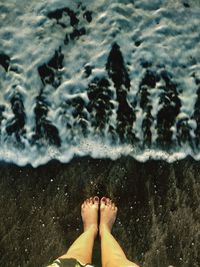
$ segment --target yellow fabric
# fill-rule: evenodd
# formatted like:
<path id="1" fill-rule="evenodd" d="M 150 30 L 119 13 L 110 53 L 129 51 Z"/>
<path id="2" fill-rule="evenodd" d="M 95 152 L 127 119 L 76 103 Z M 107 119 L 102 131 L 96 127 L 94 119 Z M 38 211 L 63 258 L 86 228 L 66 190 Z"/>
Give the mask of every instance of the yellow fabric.
<path id="1" fill-rule="evenodd" d="M 56 263 L 53 263 L 53 264 L 46 266 L 49 267 L 58 267 L 60 266 Z"/>
<path id="2" fill-rule="evenodd" d="M 59 267 L 66 266 L 69 264 L 65 262 L 63 265 L 63 262 L 58 259 L 51 264 L 45 267 Z M 73 267 L 84 267 L 82 266 L 88 267 L 86 266 L 90 267 L 94 267 L 91 265 L 83 265 L 80 263 L 76 261 L 76 263 L 74 263 Z M 73 263 L 71 262 L 70 261 L 69 266 L 72 266 Z"/>

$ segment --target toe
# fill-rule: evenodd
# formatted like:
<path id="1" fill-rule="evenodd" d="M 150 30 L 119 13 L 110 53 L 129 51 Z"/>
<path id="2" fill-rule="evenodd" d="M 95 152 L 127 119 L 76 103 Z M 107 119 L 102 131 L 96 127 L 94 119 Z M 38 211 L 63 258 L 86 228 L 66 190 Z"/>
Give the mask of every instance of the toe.
<path id="1" fill-rule="evenodd" d="M 91 196 L 89 199 L 89 204 L 93 204 L 93 198 Z"/>
<path id="2" fill-rule="evenodd" d="M 96 195 L 93 199 L 94 204 L 97 206 L 99 205 L 99 197 L 97 196 Z"/>
<path id="3" fill-rule="evenodd" d="M 117 207 L 116 206 L 113 208 L 114 212 L 117 212 Z"/>
<path id="4" fill-rule="evenodd" d="M 106 197 L 102 197 L 100 202 L 101 206 L 101 208 L 104 208 L 106 204 Z"/>
<path id="5" fill-rule="evenodd" d="M 111 205 L 113 210 L 115 209 L 115 205 L 112 201 Z"/>
<path id="6" fill-rule="evenodd" d="M 101 199 L 101 203 L 104 204 L 106 204 L 106 199 L 107 201 L 106 197 L 102 197 Z"/>
<path id="7" fill-rule="evenodd" d="M 111 205 L 111 201 L 108 197 L 106 200 L 106 205 L 110 206 Z"/>

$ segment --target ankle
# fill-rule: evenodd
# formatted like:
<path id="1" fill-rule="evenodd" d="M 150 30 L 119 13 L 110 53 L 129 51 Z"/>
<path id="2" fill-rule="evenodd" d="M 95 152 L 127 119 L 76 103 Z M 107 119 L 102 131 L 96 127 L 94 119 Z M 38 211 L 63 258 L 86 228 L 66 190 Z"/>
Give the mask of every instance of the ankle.
<path id="1" fill-rule="evenodd" d="M 111 233 L 111 229 L 109 228 L 107 224 L 105 224 L 101 223 L 99 227 L 99 235 L 101 236 L 106 233 Z"/>
<path id="2" fill-rule="evenodd" d="M 95 235 L 97 235 L 98 231 L 98 228 L 96 224 L 91 224 L 90 226 L 84 227 L 84 232 L 90 231 L 91 232 Z"/>

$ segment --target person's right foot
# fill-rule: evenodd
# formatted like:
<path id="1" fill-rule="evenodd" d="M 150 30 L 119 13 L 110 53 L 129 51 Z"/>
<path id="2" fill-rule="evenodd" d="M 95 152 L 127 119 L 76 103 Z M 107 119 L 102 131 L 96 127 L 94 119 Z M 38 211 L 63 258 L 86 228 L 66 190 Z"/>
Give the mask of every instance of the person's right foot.
<path id="1" fill-rule="evenodd" d="M 91 228 L 93 228 L 95 231 L 95 235 L 97 234 L 98 230 L 98 224 L 97 226 L 98 220 L 98 215 L 99 203 L 99 199 L 96 195 L 96 197 L 92 197 L 88 199 L 86 199 L 83 203 L 81 207 L 81 214 L 83 223 L 84 231 L 86 231 Z"/>
<path id="2" fill-rule="evenodd" d="M 117 212 L 117 208 L 115 205 L 109 198 L 103 197 L 100 202 L 100 223 L 99 228 L 100 236 L 104 230 L 111 232 L 113 224 L 114 224 L 116 218 Z"/>

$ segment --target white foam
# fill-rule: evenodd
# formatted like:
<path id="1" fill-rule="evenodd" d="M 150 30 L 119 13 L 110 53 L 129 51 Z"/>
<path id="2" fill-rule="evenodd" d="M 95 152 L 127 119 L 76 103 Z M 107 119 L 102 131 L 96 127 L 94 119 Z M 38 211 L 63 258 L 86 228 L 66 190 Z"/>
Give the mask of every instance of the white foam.
<path id="1" fill-rule="evenodd" d="M 71 132 L 66 130 L 66 124 L 68 120 L 73 126 L 72 107 L 67 110 L 62 114 L 62 106 L 66 100 L 79 96 L 87 103 L 89 102 L 86 92 L 88 84 L 96 77 L 101 78 L 106 76 L 105 64 L 113 42 L 117 42 L 120 46 L 125 62 L 128 67 L 131 84 L 131 89 L 127 97 L 130 103 L 134 100 L 141 80 L 145 72 L 140 64 L 142 60 L 150 61 L 155 65 L 163 64 L 173 74 L 182 90 L 180 97 L 182 105 L 181 111 L 176 120 L 184 117 L 191 118 L 196 100 L 196 92 L 197 88 L 191 74 L 195 72 L 196 77 L 200 77 L 200 42 L 198 28 L 200 20 L 200 8 L 195 1 L 190 1 L 191 9 L 185 9 L 180 1 L 169 1 L 157 0 L 153 2 L 148 0 L 126 1 L 103 0 L 95 1 L 82 1 L 87 10 L 91 10 L 93 19 L 90 24 L 84 19 L 79 8 L 80 27 L 86 27 L 86 34 L 66 46 L 63 45 L 65 34 L 73 29 L 71 25 L 65 30 L 53 20 L 47 18 L 47 13 L 59 8 L 69 7 L 76 12 L 79 1 L 61 0 L 46 0 L 42 1 L 33 0 L 29 3 L 25 0 L 16 1 L 8 0 L 0 4 L 7 9 L 1 13 L 1 23 L 0 34 L 1 44 L 0 51 L 11 56 L 11 66 L 17 68 L 17 72 L 7 72 L 0 66 L 1 85 L 0 104 L 4 104 L 6 108 L 4 115 L 6 119 L 2 121 L 1 130 L 1 139 L 0 160 L 10 162 L 14 162 L 20 165 L 31 164 L 35 167 L 56 158 L 62 162 L 67 162 L 77 155 L 81 156 L 89 155 L 95 158 L 107 157 L 113 159 L 118 158 L 122 155 L 130 155 L 141 161 L 152 159 L 162 159 L 170 162 L 191 155 L 196 159 L 200 159 L 200 154 L 194 154 L 189 147 L 176 149 L 170 153 L 157 150 L 139 150 L 129 145 L 117 144 L 113 145 L 108 132 L 108 128 L 104 129 L 107 137 L 102 140 L 88 122 L 89 136 L 86 140 L 77 129 L 77 136 L 72 136 Z M 57 149 L 47 145 L 41 150 L 27 141 L 33 136 L 35 123 L 34 118 L 35 97 L 39 94 L 42 84 L 36 68 L 49 61 L 61 45 L 65 57 L 63 69 L 61 71 L 62 83 L 56 90 L 50 86 L 46 86 L 44 90 L 46 96 L 51 105 L 47 118 L 58 128 L 62 143 L 61 148 Z M 23 96 L 25 110 L 27 118 L 26 123 L 26 140 L 24 149 L 16 148 L 8 142 L 13 138 L 8 138 L 5 129 L 7 120 L 13 118 L 13 113 L 11 109 L 10 100 L 14 90 Z M 141 128 L 144 115 L 141 109 L 137 104 L 136 109 L 136 120 L 133 130 L 142 143 L 143 132 Z M 159 108 L 159 87 L 151 91 L 150 100 L 152 104 L 152 117 L 156 118 Z M 118 106 L 115 93 L 113 101 L 115 107 L 110 118 L 110 123 L 116 127 L 116 112 Z M 93 67 L 92 74 L 88 80 L 84 78 L 84 68 L 87 64 Z M 154 143 L 157 135 L 155 119 L 151 129 L 153 135 L 152 139 Z M 190 135 L 194 135 L 196 124 L 194 120 L 189 119 L 189 123 L 193 131 Z M 133 42 L 141 40 L 141 45 L 137 48 Z M 69 24 L 71 20 L 67 18 L 63 21 Z M 173 129 L 175 137 L 176 129 Z M 72 137 L 72 143 L 68 142 Z M 114 91 L 112 82 L 111 87 Z"/>

